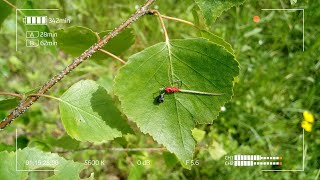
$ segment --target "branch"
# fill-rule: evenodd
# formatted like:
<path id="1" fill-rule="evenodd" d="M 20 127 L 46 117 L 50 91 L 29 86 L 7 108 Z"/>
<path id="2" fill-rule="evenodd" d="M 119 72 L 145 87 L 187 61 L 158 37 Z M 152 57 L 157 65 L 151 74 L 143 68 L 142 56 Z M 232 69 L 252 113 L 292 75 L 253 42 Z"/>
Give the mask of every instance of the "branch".
<path id="1" fill-rule="evenodd" d="M 0 95 L 4 95 L 9 96 L 17 97 L 21 99 L 23 99 L 23 95 L 15 93 L 9 92 L 0 92 Z"/>
<path id="2" fill-rule="evenodd" d="M 73 62 L 65 68 L 59 73 L 53 77 L 40 88 L 36 94 L 44 94 L 53 87 L 56 83 L 60 81 L 68 74 L 72 71 L 84 61 L 88 59 L 96 52 L 102 48 L 108 41 L 116 36 L 122 31 L 135 21 L 149 12 L 148 8 L 151 4 L 155 2 L 155 0 L 146 0 L 148 1 L 129 18 L 124 22 L 116 28 L 101 39 L 98 43 L 93 45 L 79 56 L 80 57 L 75 58 Z M 31 96 L 27 98 L 18 106 L 6 117 L 0 123 L 0 130 L 4 129 L 7 126 L 15 119 L 21 115 L 35 102 L 41 97 L 39 96 Z"/>

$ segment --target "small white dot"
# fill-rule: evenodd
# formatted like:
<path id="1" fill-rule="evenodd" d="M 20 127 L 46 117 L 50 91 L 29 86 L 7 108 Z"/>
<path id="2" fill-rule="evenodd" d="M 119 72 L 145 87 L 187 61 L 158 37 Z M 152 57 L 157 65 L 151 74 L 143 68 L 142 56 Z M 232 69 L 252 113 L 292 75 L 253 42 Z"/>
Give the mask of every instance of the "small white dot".
<path id="1" fill-rule="evenodd" d="M 221 109 L 222 112 L 225 112 L 226 111 L 226 107 L 224 106 L 222 106 Z"/>

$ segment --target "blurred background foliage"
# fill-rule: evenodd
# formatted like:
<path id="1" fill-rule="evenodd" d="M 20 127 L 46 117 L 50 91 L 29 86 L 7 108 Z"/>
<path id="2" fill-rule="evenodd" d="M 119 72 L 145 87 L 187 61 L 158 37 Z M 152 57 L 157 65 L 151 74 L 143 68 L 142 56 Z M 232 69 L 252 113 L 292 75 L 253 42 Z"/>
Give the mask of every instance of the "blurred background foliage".
<path id="1" fill-rule="evenodd" d="M 231 102 L 226 105 L 224 110 L 212 125 L 199 125 L 193 133 L 198 143 L 197 150 L 194 159 L 199 161 L 199 166 L 193 166 L 191 171 L 182 168 L 174 156 L 166 151 L 117 152 L 109 149 L 117 147 L 132 148 L 161 147 L 152 138 L 141 133 L 134 124 L 130 123 L 135 131 L 135 135 L 127 135 L 114 141 L 100 145 L 78 142 L 67 136 L 61 124 L 57 102 L 43 98 L 21 117 L 0 134 L 0 150 L 14 151 L 15 129 L 18 128 L 18 147 L 35 147 L 45 151 L 57 152 L 65 158 L 80 162 L 87 160 L 105 160 L 106 166 L 90 166 L 81 173 L 81 177 L 87 177 L 94 171 L 96 179 L 123 179 L 127 177 L 134 179 L 276 179 L 316 179 L 320 177 L 320 124 L 319 120 L 320 104 L 320 86 L 319 33 L 320 5 L 317 0 L 301 0 L 293 1 L 285 0 L 269 1 L 265 0 L 261 1 L 247 0 L 242 6 L 235 7 L 224 13 L 210 26 L 210 30 L 223 38 L 233 46 L 236 57 L 240 64 L 241 72 L 235 83 L 234 96 Z M 0 91 L 25 93 L 37 88 L 71 62 L 74 57 L 61 51 L 22 47 L 15 51 L 15 14 L 13 9 L 11 15 L 2 23 L 0 31 Z M 48 26 L 51 32 L 71 26 L 84 26 L 96 32 L 111 30 L 127 18 L 144 0 L 65 1 L 61 0 L 51 1 L 30 0 L 16 3 L 18 8 L 30 7 L 35 8 L 59 8 L 58 12 L 48 11 L 48 15 L 71 18 L 71 24 L 64 25 Z M 95 79 L 108 90 L 112 90 L 112 80 L 121 64 L 106 56 L 103 60 L 90 60 L 84 63 L 48 92 L 51 96 L 59 96 L 73 84 L 82 79 Z M 125 52 L 118 56 L 127 60 L 129 56 L 147 47 L 164 40 L 161 28 L 156 17 L 145 16 L 131 26 L 135 35 L 135 43 Z M 237 154 L 254 154 L 283 156 L 283 166 L 264 167 L 260 166 L 246 167 L 225 166 L 224 155 L 235 155 Z M 194 22 L 192 13 L 196 5 L 190 0 L 168 0 L 156 2 L 153 7 L 165 15 L 176 17 Z M 262 172 L 261 169 L 302 169 L 302 129 L 303 111 L 310 111 L 315 117 L 312 132 L 305 132 L 305 172 Z M 195 29 L 180 23 L 165 20 L 170 39 L 197 37 L 199 32 Z M 302 46 L 303 11 L 261 11 L 265 8 L 304 8 L 305 28 L 305 52 Z M 30 173 L 30 179 L 48 177 L 47 173 Z M 150 165 L 137 165 L 138 160 L 150 160 Z M 260 22 L 256 23 L 251 19 L 256 15 L 261 17 Z M 9 111 L 2 109 L 0 113 L 0 117 L 5 117 Z M 23 34 L 18 31 L 20 39 L 18 43 L 23 43 Z M 0 96 L 0 100 L 7 97 Z"/>

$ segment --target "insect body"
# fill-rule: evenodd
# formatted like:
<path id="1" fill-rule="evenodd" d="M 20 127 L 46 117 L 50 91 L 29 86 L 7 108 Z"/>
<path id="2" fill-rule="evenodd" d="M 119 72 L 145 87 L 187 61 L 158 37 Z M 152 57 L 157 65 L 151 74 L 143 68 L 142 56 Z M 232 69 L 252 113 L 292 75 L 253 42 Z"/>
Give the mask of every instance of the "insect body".
<path id="1" fill-rule="evenodd" d="M 158 96 L 156 98 L 157 103 L 163 103 L 164 102 L 164 98 L 165 92 L 162 93 Z"/>
<path id="2" fill-rule="evenodd" d="M 166 88 L 162 88 L 162 92 L 163 91 L 166 93 L 171 93 L 178 92 L 182 89 L 174 87 L 173 87 L 164 87 Z"/>
<path id="3" fill-rule="evenodd" d="M 202 95 L 217 96 L 223 95 L 223 93 L 213 93 L 205 92 L 190 90 L 181 89 L 177 87 L 164 87 L 166 88 L 161 88 L 160 90 L 160 94 L 156 99 L 158 103 L 163 103 L 164 101 L 164 95 L 167 94 L 179 92 L 186 93 L 198 94 Z"/>

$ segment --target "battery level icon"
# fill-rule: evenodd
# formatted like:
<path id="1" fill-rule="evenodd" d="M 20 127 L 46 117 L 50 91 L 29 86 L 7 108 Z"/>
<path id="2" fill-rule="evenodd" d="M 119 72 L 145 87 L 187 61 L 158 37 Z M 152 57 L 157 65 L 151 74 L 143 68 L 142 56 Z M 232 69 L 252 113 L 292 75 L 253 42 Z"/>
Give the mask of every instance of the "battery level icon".
<path id="1" fill-rule="evenodd" d="M 47 25 L 47 16 L 26 16 L 23 18 L 23 22 L 27 25 Z"/>

